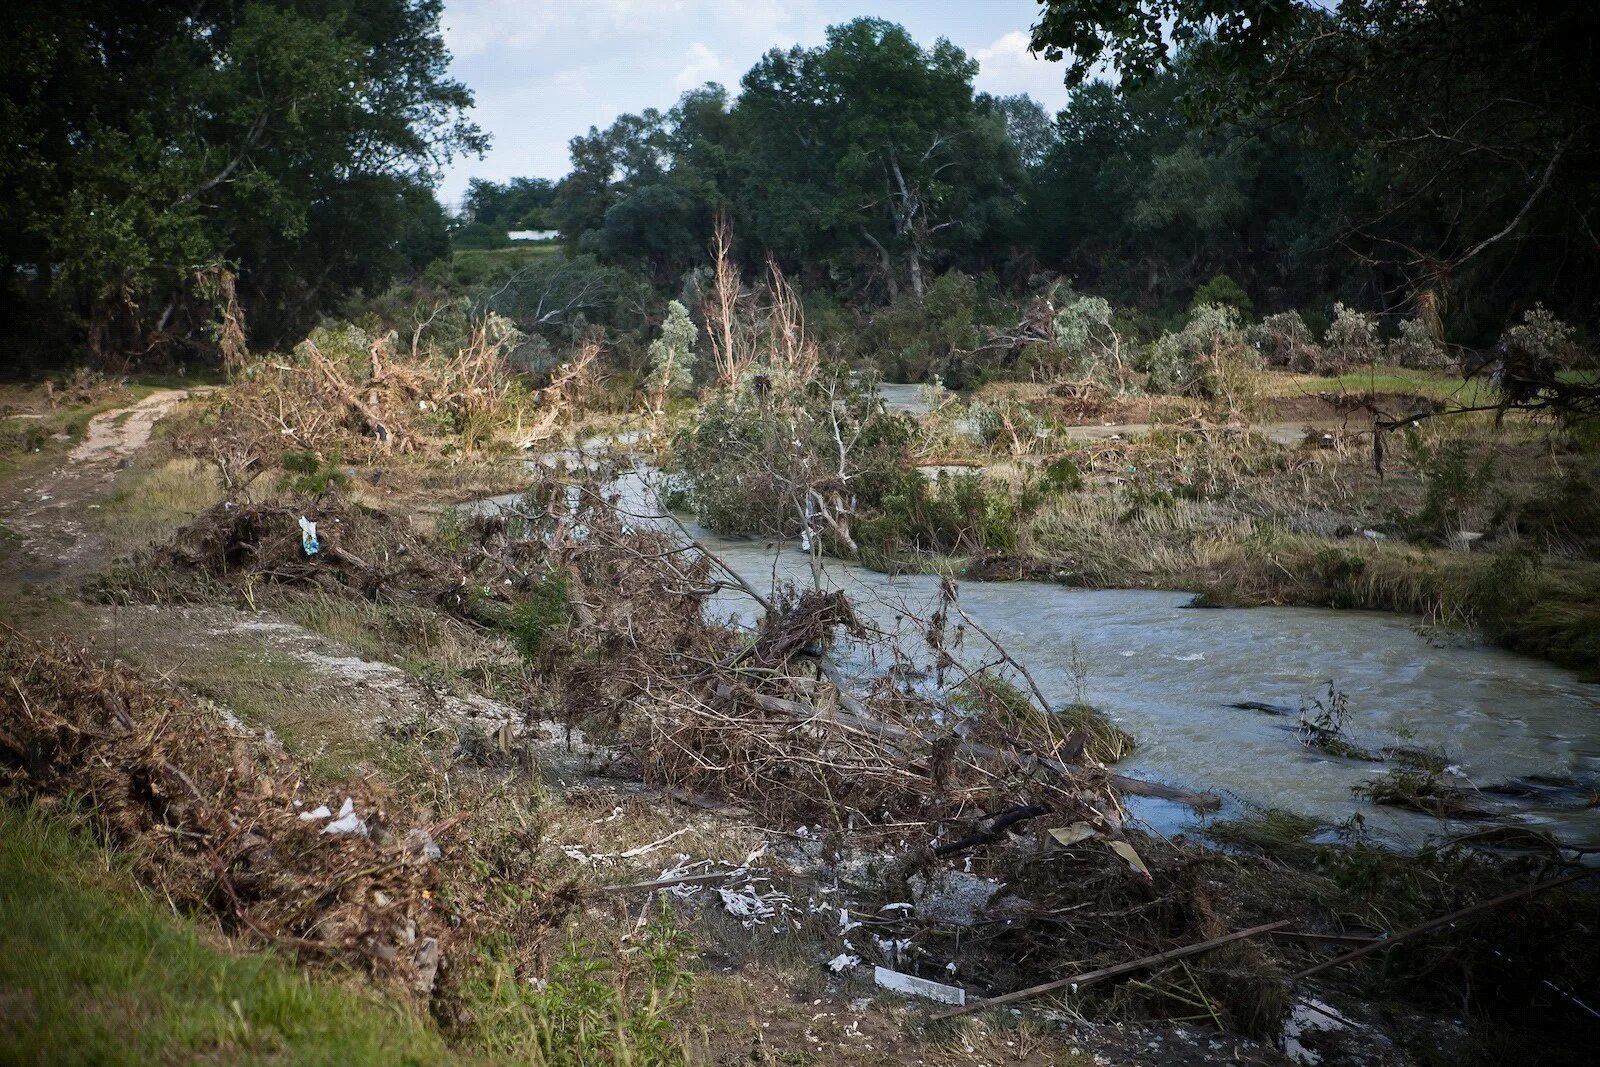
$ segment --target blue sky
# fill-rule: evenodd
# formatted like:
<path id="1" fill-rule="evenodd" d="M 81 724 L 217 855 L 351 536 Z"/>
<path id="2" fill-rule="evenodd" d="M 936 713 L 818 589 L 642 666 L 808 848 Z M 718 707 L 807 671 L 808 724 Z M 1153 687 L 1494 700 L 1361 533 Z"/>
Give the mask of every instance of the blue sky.
<path id="1" fill-rule="evenodd" d="M 866 14 L 902 23 L 925 46 L 944 35 L 980 62 L 977 88 L 1000 95 L 1029 92 L 1053 113 L 1065 102 L 1060 65 L 1033 58 L 1026 51 L 1028 30 L 1038 10 L 1036 0 L 447 0 L 443 20 L 445 38 L 454 55 L 452 73 L 475 92 L 474 119 L 493 136 L 494 144 L 485 158 L 458 160 L 446 170 L 439 196 L 453 208 L 472 176 L 501 181 L 517 176 L 561 177 L 568 170 L 567 140 L 592 125 L 606 126 L 619 113 L 669 107 L 682 91 L 711 79 L 736 90 L 739 78 L 769 47 L 820 44 L 826 26 Z"/>

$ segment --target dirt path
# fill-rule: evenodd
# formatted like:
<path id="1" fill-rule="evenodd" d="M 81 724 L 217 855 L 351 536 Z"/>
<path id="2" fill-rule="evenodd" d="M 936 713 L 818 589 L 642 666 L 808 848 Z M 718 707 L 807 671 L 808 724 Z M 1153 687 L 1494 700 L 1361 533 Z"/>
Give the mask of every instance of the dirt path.
<path id="1" fill-rule="evenodd" d="M 84 439 L 55 466 L 38 468 L 11 480 L 0 497 L 0 524 L 18 538 L 18 550 L 8 562 L 9 578 L 20 578 L 27 584 L 46 583 L 57 586 L 83 576 L 101 563 L 105 555 L 87 513 L 106 495 L 116 475 L 136 453 L 148 445 L 155 424 L 184 400 L 207 389 L 160 389 L 131 405 L 93 416 Z"/>
<path id="2" fill-rule="evenodd" d="M 90 420 L 84 440 L 68 456 L 69 464 L 76 467 L 97 466 L 120 462 L 147 445 L 155 424 L 179 403 L 200 390 L 160 389 L 129 407 L 101 413 Z"/>

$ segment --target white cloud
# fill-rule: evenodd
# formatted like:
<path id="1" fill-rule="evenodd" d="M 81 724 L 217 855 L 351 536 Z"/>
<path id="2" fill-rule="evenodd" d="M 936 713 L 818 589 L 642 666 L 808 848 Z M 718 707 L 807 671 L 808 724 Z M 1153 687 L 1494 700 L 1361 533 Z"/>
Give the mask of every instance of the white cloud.
<path id="1" fill-rule="evenodd" d="M 1027 32 L 1017 30 L 1005 34 L 986 47 L 977 49 L 973 54 L 981 66 L 975 82 L 978 89 L 1000 96 L 1026 93 L 1032 96 L 1052 112 L 1064 106 L 1067 94 L 1063 81 L 1064 72 L 1062 63 L 1048 61 L 1027 51 L 1030 39 Z"/>
<path id="2" fill-rule="evenodd" d="M 714 51 L 703 43 L 696 41 L 689 46 L 683 65 L 673 79 L 673 87 L 680 92 L 700 85 L 708 81 L 727 80 L 722 61 Z"/>

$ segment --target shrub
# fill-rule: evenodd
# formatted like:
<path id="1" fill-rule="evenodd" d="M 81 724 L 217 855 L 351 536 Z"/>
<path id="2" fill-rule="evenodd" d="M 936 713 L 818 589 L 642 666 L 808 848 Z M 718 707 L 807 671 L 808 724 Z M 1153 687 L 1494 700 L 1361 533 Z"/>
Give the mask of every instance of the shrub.
<path id="1" fill-rule="evenodd" d="M 1485 494 L 1493 478 L 1494 456 L 1488 453 L 1475 463 L 1470 442 L 1461 438 L 1429 439 L 1414 427 L 1408 427 L 1405 439 L 1410 456 L 1424 482 L 1423 503 L 1417 514 L 1402 520 L 1401 525 L 1417 538 L 1445 544 L 1480 517 Z"/>
<path id="2" fill-rule="evenodd" d="M 1313 371 L 1320 364 L 1321 354 L 1310 329 L 1298 312 L 1292 310 L 1265 317 L 1260 323 L 1249 330 L 1249 338 L 1267 365 L 1289 368 L 1302 373 Z"/>
<path id="3" fill-rule="evenodd" d="M 805 520 L 808 495 L 817 493 L 841 506 L 843 522 L 853 510 L 871 509 L 897 482 L 912 423 L 906 417 L 886 413 L 869 390 L 817 382 L 792 388 L 762 388 L 754 378 L 734 388 L 716 392 L 702 407 L 697 418 L 674 438 L 674 454 L 687 487 L 687 497 L 703 523 L 715 532 L 789 536 L 798 533 Z M 841 478 L 840 442 L 845 452 Z"/>
<path id="4" fill-rule="evenodd" d="M 1449 361 L 1445 348 L 1428 323 L 1419 317 L 1401 321 L 1398 336 L 1389 342 L 1388 349 L 1389 362 L 1405 368 L 1421 370 L 1437 370 L 1446 367 Z"/>
<path id="5" fill-rule="evenodd" d="M 1053 348 L 1060 360 L 1058 371 L 1073 379 L 1090 381 L 1104 388 L 1119 391 L 1126 386 L 1126 372 L 1122 357 L 1122 339 L 1112 324 L 1113 310 L 1104 298 L 1068 293 L 1051 322 Z"/>
<path id="6" fill-rule="evenodd" d="M 1236 401 L 1247 388 L 1251 372 L 1260 369 L 1260 354 L 1247 343 L 1236 313 L 1230 308 L 1217 305 L 1206 305 L 1196 309 L 1181 332 L 1165 334 L 1150 348 L 1147 387 L 1154 392 Z"/>
<path id="7" fill-rule="evenodd" d="M 566 625 L 570 618 L 567 580 L 562 572 L 552 571 L 541 578 L 531 589 L 526 599 L 518 605 L 513 616 L 513 635 L 518 649 L 530 663 L 542 663 L 550 646 L 552 631 Z"/>
<path id="8" fill-rule="evenodd" d="M 1208 305 L 1214 305 L 1232 308 L 1243 318 L 1249 318 L 1254 312 L 1253 302 L 1242 286 L 1228 275 L 1219 273 L 1195 290 L 1190 305 L 1192 311 Z"/>
<path id="9" fill-rule="evenodd" d="M 698 336 L 698 330 L 690 319 L 687 308 L 676 299 L 668 303 L 668 311 L 660 337 L 651 342 L 649 349 L 650 373 L 650 387 L 659 411 L 668 395 L 682 396 L 692 389 L 694 362 L 693 346 Z"/>
<path id="10" fill-rule="evenodd" d="M 860 543 L 891 553 L 910 551 L 950 554 L 1017 551 L 1020 506 L 1003 487 L 989 485 L 979 475 L 942 475 L 932 480 L 919 471 L 903 472 L 892 491 L 884 496 L 877 514 L 859 524 Z"/>
<path id="11" fill-rule="evenodd" d="M 1376 363 L 1382 351 L 1375 316 L 1355 310 L 1341 303 L 1336 303 L 1334 320 L 1324 341 L 1326 360 L 1318 370 L 1323 373 L 1341 373 L 1349 367 Z"/>

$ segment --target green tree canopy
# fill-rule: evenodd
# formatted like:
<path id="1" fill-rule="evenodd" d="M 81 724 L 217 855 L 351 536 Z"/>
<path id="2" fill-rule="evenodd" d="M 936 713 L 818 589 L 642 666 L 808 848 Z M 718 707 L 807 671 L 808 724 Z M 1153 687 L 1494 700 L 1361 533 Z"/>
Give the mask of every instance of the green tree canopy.
<path id="1" fill-rule="evenodd" d="M 0 161 L 0 187 L 9 207 L 0 226 L 0 261 L 7 317 L 54 315 L 69 325 L 52 341 L 65 347 L 87 341 L 99 354 L 190 348 L 202 344 L 209 313 L 196 276 L 226 265 L 238 269 L 238 294 L 257 335 L 270 340 L 298 326 L 353 288 L 379 284 L 414 256 L 435 253 L 445 222 L 426 186 L 439 166 L 458 151 L 480 150 L 487 140 L 462 114 L 472 99 L 464 86 L 445 77 L 448 55 L 438 32 L 439 0 L 160 0 L 132 5 L 100 0 L 22 0 L 0 13 L 9 49 L 0 119 L 8 147 Z"/>

